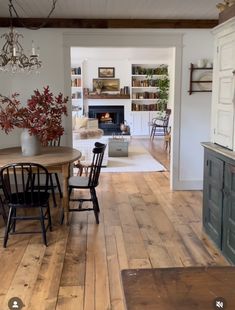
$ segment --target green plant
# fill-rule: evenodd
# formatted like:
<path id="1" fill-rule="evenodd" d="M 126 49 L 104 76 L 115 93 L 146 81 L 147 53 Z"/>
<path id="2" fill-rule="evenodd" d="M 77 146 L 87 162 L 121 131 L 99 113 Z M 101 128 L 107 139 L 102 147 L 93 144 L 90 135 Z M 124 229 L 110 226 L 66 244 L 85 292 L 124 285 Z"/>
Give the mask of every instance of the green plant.
<path id="1" fill-rule="evenodd" d="M 167 108 L 167 101 L 164 99 L 160 99 L 157 104 L 157 110 L 162 112 L 166 110 Z"/>
<path id="2" fill-rule="evenodd" d="M 168 75 L 168 66 L 164 64 L 160 65 L 156 68 L 154 73 L 158 75 Z"/>
<path id="3" fill-rule="evenodd" d="M 154 69 L 152 68 L 147 68 L 146 71 L 146 77 L 147 79 L 151 79 L 153 77 L 154 73 Z"/>
<path id="4" fill-rule="evenodd" d="M 169 90 L 169 80 L 168 76 L 163 77 L 165 78 L 159 79 L 159 98 L 162 99 L 168 100 Z"/>

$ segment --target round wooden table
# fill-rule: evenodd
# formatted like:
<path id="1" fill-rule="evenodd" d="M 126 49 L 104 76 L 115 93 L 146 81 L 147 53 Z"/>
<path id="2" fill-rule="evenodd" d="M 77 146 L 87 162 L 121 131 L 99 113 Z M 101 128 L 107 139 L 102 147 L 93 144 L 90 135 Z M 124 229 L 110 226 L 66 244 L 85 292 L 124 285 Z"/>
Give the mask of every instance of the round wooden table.
<path id="1" fill-rule="evenodd" d="M 68 196 L 68 178 L 70 174 L 70 170 L 69 167 L 71 163 L 77 160 L 81 157 L 81 152 L 77 150 L 70 147 L 42 147 L 39 155 L 31 156 L 22 156 L 21 147 L 10 148 L 0 149 L 0 168 L 8 164 L 15 163 L 35 163 L 40 164 L 46 167 L 50 173 L 54 172 L 61 173 L 63 180 L 63 198 L 62 202 L 64 213 L 65 223 L 68 224 L 69 203 Z"/>

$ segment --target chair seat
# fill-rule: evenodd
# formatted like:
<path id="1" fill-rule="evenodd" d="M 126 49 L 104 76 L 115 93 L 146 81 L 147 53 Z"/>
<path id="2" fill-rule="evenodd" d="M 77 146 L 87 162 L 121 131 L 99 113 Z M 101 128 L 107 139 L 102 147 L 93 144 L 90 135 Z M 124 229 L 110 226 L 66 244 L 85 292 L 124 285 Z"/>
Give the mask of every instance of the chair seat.
<path id="1" fill-rule="evenodd" d="M 89 177 L 83 176 L 73 176 L 69 178 L 69 186 L 76 187 L 88 187 Z"/>

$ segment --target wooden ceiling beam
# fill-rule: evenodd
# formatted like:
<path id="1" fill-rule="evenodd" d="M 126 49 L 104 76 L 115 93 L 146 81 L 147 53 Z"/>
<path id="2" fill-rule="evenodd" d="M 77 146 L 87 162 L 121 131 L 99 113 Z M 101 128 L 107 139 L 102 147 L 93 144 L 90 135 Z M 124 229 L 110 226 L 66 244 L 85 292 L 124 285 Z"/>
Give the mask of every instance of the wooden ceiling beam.
<path id="1" fill-rule="evenodd" d="M 235 16 L 235 4 L 230 7 L 228 7 L 223 11 L 219 14 L 219 24 L 220 24 Z"/>
<path id="2" fill-rule="evenodd" d="M 212 20 L 190 19 L 76 19 L 50 18 L 47 22 L 44 28 L 99 28 L 103 29 L 108 28 L 143 28 L 147 29 L 166 28 L 212 28 L 218 25 L 218 20 Z M 45 22 L 46 20 L 42 18 L 23 18 L 19 19 L 13 19 L 13 26 L 18 27 L 37 27 Z M 9 18 L 0 18 L 0 27 L 10 27 L 10 22 Z"/>

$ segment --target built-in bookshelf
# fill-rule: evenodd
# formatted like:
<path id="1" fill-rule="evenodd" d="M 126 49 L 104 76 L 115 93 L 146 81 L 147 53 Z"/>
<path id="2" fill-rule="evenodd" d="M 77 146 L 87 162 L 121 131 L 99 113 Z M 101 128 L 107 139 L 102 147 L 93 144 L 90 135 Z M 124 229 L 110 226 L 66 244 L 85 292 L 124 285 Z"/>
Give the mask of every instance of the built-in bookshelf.
<path id="1" fill-rule="evenodd" d="M 84 112 L 83 105 L 83 90 L 82 71 L 82 67 L 80 64 L 76 66 L 71 67 L 71 88 L 72 108 L 72 112 L 78 116 L 82 116 Z"/>
<path id="2" fill-rule="evenodd" d="M 131 107 L 132 111 L 156 111 L 164 109 L 167 107 L 168 97 L 169 84 L 168 71 L 168 66 L 163 64 L 159 65 L 155 64 L 132 64 L 131 71 L 132 69 L 131 80 Z"/>

